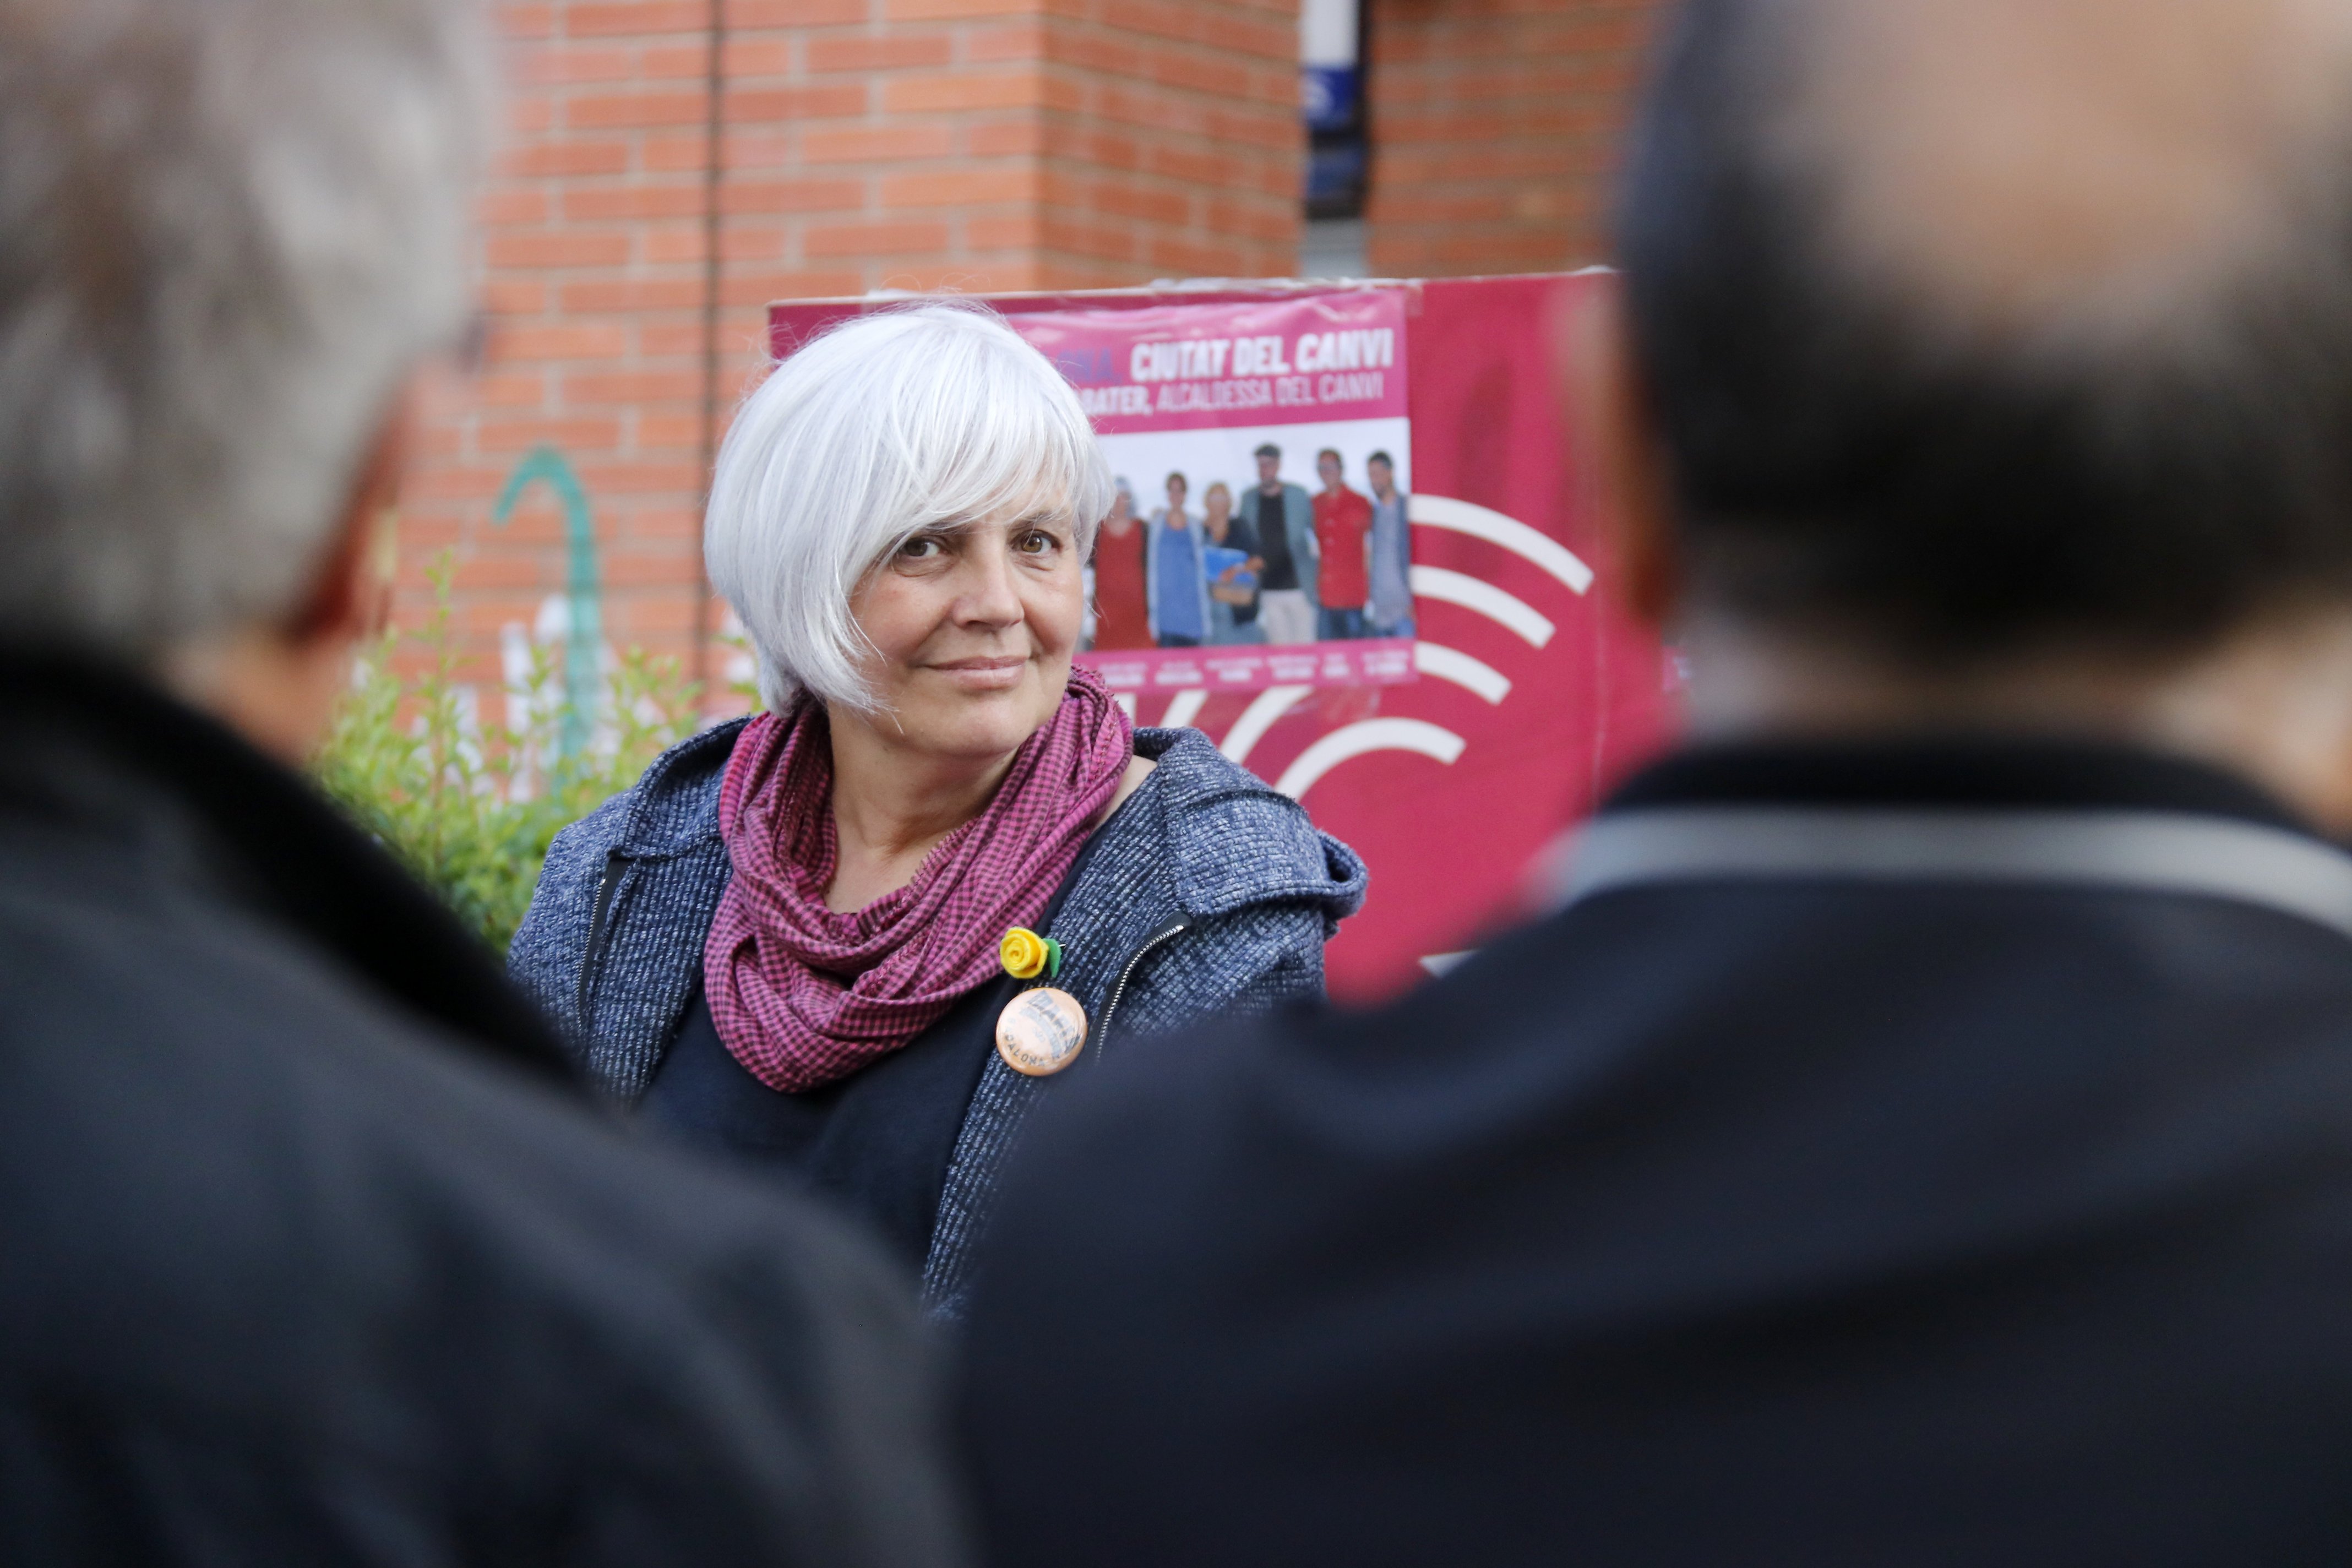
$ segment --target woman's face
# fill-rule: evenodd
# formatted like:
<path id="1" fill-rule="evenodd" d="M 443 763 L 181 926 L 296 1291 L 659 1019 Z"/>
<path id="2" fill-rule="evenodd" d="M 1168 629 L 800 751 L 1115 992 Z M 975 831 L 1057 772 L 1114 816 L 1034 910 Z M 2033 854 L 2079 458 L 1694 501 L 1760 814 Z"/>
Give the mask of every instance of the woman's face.
<path id="1" fill-rule="evenodd" d="M 1183 508 L 1188 491 L 1186 481 L 1180 477 L 1171 477 L 1166 483 L 1166 492 L 1170 511 L 1181 511 Z"/>
<path id="2" fill-rule="evenodd" d="M 1064 695 L 1083 613 L 1083 580 L 1075 530 L 1065 522 L 1024 512 L 916 536 L 875 569 L 852 598 L 852 613 L 873 647 L 860 668 L 886 710 L 866 721 L 896 742 L 943 756 L 985 761 L 1007 756 L 1049 719 Z"/>

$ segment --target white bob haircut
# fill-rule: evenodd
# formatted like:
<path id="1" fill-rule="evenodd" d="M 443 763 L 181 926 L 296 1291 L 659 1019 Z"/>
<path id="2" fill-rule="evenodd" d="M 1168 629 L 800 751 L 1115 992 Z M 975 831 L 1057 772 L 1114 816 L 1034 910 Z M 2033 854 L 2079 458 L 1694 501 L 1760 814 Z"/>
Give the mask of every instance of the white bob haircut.
<path id="1" fill-rule="evenodd" d="M 415 364 L 460 336 L 468 307 L 468 205 L 488 135 L 492 50 L 477 0 L 0 0 L 0 637 L 145 662 L 177 643 L 289 615 L 315 581 L 363 450 Z"/>
<path id="2" fill-rule="evenodd" d="M 744 400 L 718 455 L 705 530 L 707 570 L 746 628 L 757 657 L 761 696 L 772 711 L 789 712 L 803 695 L 870 711 L 877 702 L 857 670 L 867 644 L 851 612 L 851 599 L 866 576 L 917 532 L 1024 511 L 1073 527 L 1083 561 L 1112 499 L 1112 479 L 1076 393 L 1053 364 L 984 305 L 937 302 L 870 313 L 835 325 L 800 349 Z"/>

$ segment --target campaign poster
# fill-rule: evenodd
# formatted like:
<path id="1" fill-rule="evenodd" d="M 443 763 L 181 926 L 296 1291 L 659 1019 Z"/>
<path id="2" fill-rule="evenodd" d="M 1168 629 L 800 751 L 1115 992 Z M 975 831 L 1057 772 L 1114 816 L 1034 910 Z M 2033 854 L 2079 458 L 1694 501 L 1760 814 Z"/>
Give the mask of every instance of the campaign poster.
<path id="1" fill-rule="evenodd" d="M 1192 726 L 1362 855 L 1370 870 L 1368 903 L 1326 948 L 1327 978 L 1335 998 L 1360 1003 L 1397 993 L 1529 914 L 1535 869 L 1616 781 L 1659 749 L 1677 723 L 1674 670 L 1652 632 L 1625 619 L 1612 600 L 1595 490 L 1559 392 L 1545 323 L 1590 277 L 1544 275 L 1340 285 L 1232 282 L 988 299 L 1061 366 L 1086 403 L 1141 523 L 1167 505 L 1167 475 L 1183 473 L 1188 510 L 1213 481 L 1233 489 L 1256 478 L 1255 448 L 1279 447 L 1278 481 L 1321 494 L 1314 458 L 1328 446 L 1342 457 L 1341 482 L 1363 493 L 1370 451 L 1388 453 L 1409 525 L 1410 632 L 1307 642 L 1097 648 L 1081 658 L 1123 668 L 1139 725 Z M 772 348 L 780 359 L 834 320 L 893 303 L 877 300 L 785 302 L 771 308 Z M 1324 334 L 1385 331 L 1394 340 L 1325 340 Z"/>

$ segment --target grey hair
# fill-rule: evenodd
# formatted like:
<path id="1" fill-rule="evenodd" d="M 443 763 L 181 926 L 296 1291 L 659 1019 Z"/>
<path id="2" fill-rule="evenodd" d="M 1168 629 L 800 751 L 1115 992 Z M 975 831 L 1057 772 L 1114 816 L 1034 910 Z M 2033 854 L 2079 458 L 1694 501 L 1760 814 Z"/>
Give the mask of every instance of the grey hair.
<path id="1" fill-rule="evenodd" d="M 178 642 L 294 613 L 317 575 L 364 448 L 414 364 L 462 331 L 469 296 L 467 212 L 488 132 L 491 54 L 476 4 L 453 0 L 0 0 L 0 636 L 147 660 Z"/>
<path id="2" fill-rule="evenodd" d="M 789 711 L 803 695 L 870 710 L 875 700 L 857 670 L 866 644 L 850 603 L 871 571 L 917 532 L 1027 509 L 1073 527 L 1083 560 L 1113 499 L 1113 480 L 1076 394 L 1052 363 L 983 305 L 932 303 L 851 318 L 815 338 L 776 369 L 741 405 L 719 452 L 704 534 L 709 578 L 746 627 L 758 659 L 761 696 L 772 710 Z"/>

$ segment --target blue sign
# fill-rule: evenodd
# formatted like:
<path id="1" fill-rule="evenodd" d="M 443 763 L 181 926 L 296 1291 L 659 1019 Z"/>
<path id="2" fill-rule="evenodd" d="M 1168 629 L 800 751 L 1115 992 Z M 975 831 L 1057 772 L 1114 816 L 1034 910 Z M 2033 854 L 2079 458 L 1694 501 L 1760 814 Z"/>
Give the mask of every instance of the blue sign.
<path id="1" fill-rule="evenodd" d="M 1307 162 L 1306 195 L 1309 203 L 1340 202 L 1360 190 L 1366 177 L 1367 161 L 1363 145 L 1360 140 L 1311 148 Z"/>
<path id="2" fill-rule="evenodd" d="M 1301 75 L 1303 119 L 1309 132 L 1342 131 L 1355 124 L 1359 108 L 1360 71 L 1354 65 L 1332 66 L 1303 66 Z"/>

